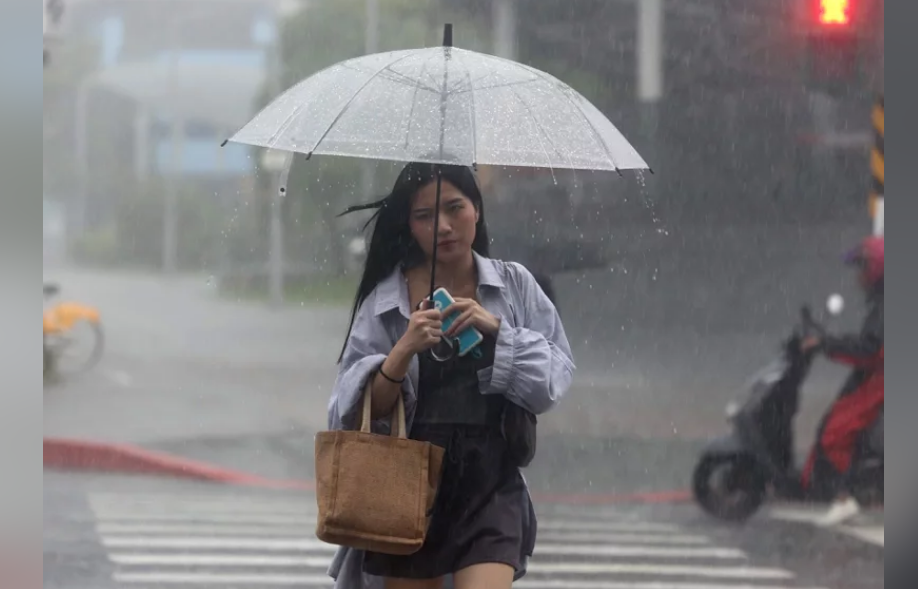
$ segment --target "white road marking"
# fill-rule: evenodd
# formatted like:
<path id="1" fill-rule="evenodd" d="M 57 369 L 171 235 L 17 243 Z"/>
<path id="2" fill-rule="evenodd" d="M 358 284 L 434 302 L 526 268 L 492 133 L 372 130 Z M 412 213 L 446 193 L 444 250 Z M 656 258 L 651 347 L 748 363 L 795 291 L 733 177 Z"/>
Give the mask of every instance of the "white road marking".
<path id="1" fill-rule="evenodd" d="M 794 578 L 793 573 L 780 569 L 745 567 L 678 566 L 654 564 L 637 564 L 567 563 L 544 563 L 532 562 L 529 567 L 529 572 L 533 574 L 615 575 L 679 577 L 721 578 L 738 579 L 784 580 Z"/>
<path id="2" fill-rule="evenodd" d="M 606 575 L 610 574 L 671 576 L 680 577 L 700 577 L 726 579 L 765 580 L 790 579 L 794 576 L 785 571 L 773 569 L 739 568 L 673 567 L 635 565 L 565 564 L 539 565 L 534 563 L 530 567 L 530 574 L 561 573 L 588 575 Z M 332 584 L 327 576 L 321 575 L 274 574 L 190 573 L 145 572 L 139 573 L 115 572 L 114 578 L 116 582 L 128 584 L 169 585 L 225 585 L 246 586 L 269 585 L 330 587 Z M 682 586 L 670 584 L 673 589 L 701 589 L 706 586 L 690 585 Z M 738 585 L 730 584 L 715 589 L 736 589 Z M 638 586 L 633 583 L 625 584 L 617 585 L 624 588 L 633 588 Z M 538 587 L 536 579 L 526 582 L 531 587 Z M 562 581 L 564 587 L 572 587 L 569 581 Z M 645 586 L 649 589 L 654 586 Z"/>
<path id="3" fill-rule="evenodd" d="M 543 531 L 591 531 L 614 532 L 639 532 L 678 533 L 679 529 L 673 525 L 647 522 L 608 522 L 565 520 L 544 520 L 540 519 L 538 523 L 538 530 Z"/>
<path id="4" fill-rule="evenodd" d="M 285 526 L 298 525 L 304 528 L 315 527 L 316 523 L 316 516 L 310 516 L 255 514 L 211 513 L 158 513 L 154 514 L 122 512 L 117 513 L 101 512 L 96 512 L 97 521 L 106 522 L 183 522 L 187 523 L 196 522 L 216 524 L 255 524 Z"/>
<path id="5" fill-rule="evenodd" d="M 186 567 L 220 567 L 233 568 L 244 567 L 267 568 L 328 568 L 332 561 L 331 557 L 251 555 L 199 554 L 150 554 L 116 553 L 109 556 L 110 560 L 116 564 L 130 566 L 163 566 Z"/>
<path id="6" fill-rule="evenodd" d="M 301 525 L 230 525 L 208 524 L 193 525 L 182 523 L 97 523 L 95 527 L 99 535 L 159 535 L 215 537 L 228 536 L 287 537 L 301 538 L 311 533 L 311 529 L 306 529 Z M 573 533 L 569 532 L 548 532 L 539 534 L 539 541 L 550 544 L 568 542 L 649 545 L 701 546 L 710 545 L 710 540 L 703 536 L 664 534 L 606 534 L 598 532 Z"/>
<path id="7" fill-rule="evenodd" d="M 111 514 L 130 513 L 148 513 L 152 514 L 167 513 L 225 513 L 266 514 L 285 515 L 289 514 L 300 515 L 314 515 L 318 512 L 316 502 L 303 501 L 299 503 L 289 502 L 264 502 L 222 501 L 218 499 L 207 503 L 166 501 L 120 502 L 93 497 L 89 500 L 93 510 L 99 513 Z"/>
<path id="8" fill-rule="evenodd" d="M 212 538 L 200 537 L 196 538 L 180 537 L 158 537 L 136 536 L 132 537 L 106 536 L 101 539 L 103 545 L 109 548 L 152 549 L 165 549 L 188 550 L 196 549 L 235 550 L 251 550 L 261 552 L 295 552 L 318 553 L 333 553 L 337 551 L 337 547 L 317 540 L 301 539 L 253 538 Z"/>
<path id="9" fill-rule="evenodd" d="M 316 505 L 310 495 L 300 497 L 263 495 L 239 496 L 225 494 L 210 496 L 155 495 L 125 496 L 102 492 L 91 497 L 96 530 L 114 568 L 113 580 L 123 586 L 152 587 L 249 587 L 332 588 L 334 582 L 325 574 L 338 548 L 315 539 Z M 679 525 L 641 520 L 640 513 L 604 508 L 594 514 L 587 507 L 539 509 L 539 541 L 526 578 L 513 586 L 525 589 L 792 589 L 765 584 L 791 582 L 796 576 L 787 570 L 746 566 L 748 555 L 734 547 L 716 547 L 707 536 L 689 534 Z"/>
<path id="10" fill-rule="evenodd" d="M 122 584 L 138 584 L 150 586 L 165 585 L 227 585 L 233 587 L 273 586 L 308 587 L 332 587 L 334 583 L 327 575 L 258 574 L 225 574 L 203 573 L 167 573 L 159 572 L 129 573 L 117 572 L 112 576 L 116 582 Z"/>
<path id="11" fill-rule="evenodd" d="M 537 543 L 534 558 L 546 555 L 561 556 L 621 557 L 629 557 L 687 559 L 705 559 L 734 560 L 747 558 L 746 554 L 740 550 L 729 548 L 665 548 L 641 546 L 606 545 L 580 545 L 576 544 L 564 545 L 554 545 Z"/>
<path id="12" fill-rule="evenodd" d="M 338 548 L 318 540 L 242 537 L 238 538 L 147 536 L 102 536 L 101 541 L 108 548 L 124 549 L 223 550 L 275 552 L 334 553 Z M 661 548 L 657 547 L 598 544 L 592 545 L 576 544 L 562 545 L 539 544 L 536 550 L 536 557 L 553 556 L 573 556 L 651 558 L 697 559 L 713 559 L 726 560 L 745 559 L 746 555 L 740 550 L 725 548 Z"/>
<path id="13" fill-rule="evenodd" d="M 727 584 L 716 583 L 718 584 L 690 582 L 622 582 L 606 581 L 529 579 L 527 578 L 513 584 L 513 588 L 528 589 L 825 589 L 815 587 L 811 588 L 793 587 L 787 586 L 738 584 L 734 582 Z"/>

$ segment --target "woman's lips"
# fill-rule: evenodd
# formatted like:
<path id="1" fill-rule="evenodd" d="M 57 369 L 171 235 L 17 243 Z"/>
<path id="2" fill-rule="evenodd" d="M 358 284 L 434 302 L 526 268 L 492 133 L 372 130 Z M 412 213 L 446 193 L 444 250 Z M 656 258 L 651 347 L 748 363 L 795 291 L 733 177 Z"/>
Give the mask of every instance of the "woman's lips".
<path id="1" fill-rule="evenodd" d="M 445 240 L 447 241 L 442 241 L 438 243 L 438 247 L 442 248 L 446 248 L 451 247 L 459 243 L 455 240 Z"/>

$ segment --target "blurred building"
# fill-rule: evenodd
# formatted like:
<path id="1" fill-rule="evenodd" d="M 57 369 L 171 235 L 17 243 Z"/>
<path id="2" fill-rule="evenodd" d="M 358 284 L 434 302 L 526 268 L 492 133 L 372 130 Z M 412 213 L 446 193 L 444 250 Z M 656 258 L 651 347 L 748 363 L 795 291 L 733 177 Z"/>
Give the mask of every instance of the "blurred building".
<path id="1" fill-rule="evenodd" d="M 67 39 L 92 45 L 94 69 L 83 81 L 76 99 L 75 144 L 78 172 L 83 177 L 82 225 L 92 225 L 103 220 L 121 191 L 151 179 L 179 178 L 197 184 L 203 194 L 232 195 L 247 190 L 255 164 L 247 149 L 232 144 L 220 149 L 221 142 L 252 116 L 259 106 L 278 31 L 279 0 L 68 0 L 66 29 Z"/>

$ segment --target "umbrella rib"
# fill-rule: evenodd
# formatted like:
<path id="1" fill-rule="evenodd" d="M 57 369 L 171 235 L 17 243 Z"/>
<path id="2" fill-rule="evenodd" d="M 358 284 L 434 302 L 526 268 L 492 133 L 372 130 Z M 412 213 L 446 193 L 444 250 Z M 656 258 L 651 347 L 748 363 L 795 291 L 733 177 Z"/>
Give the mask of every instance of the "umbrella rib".
<path id="1" fill-rule="evenodd" d="M 587 124 L 600 144 L 606 152 L 607 156 L 615 171 L 621 173 L 619 168 L 616 163 L 611 150 L 595 126 L 586 115 L 581 106 L 574 101 L 566 89 L 562 85 L 561 89 L 570 104 L 576 109 Z M 552 86 L 557 86 L 541 72 L 523 64 L 520 64 L 527 70 Z"/>
<path id="2" fill-rule="evenodd" d="M 412 98 L 411 108 L 407 122 L 407 126 L 405 136 L 405 148 L 407 151 L 410 140 L 410 137 L 413 115 L 416 106 L 418 93 L 422 86 L 421 79 L 426 69 L 429 62 L 436 54 L 432 54 L 430 58 L 424 61 L 421 70 L 416 78 L 414 92 Z"/>
<path id="3" fill-rule="evenodd" d="M 499 84 L 495 84 L 488 86 L 484 86 L 477 88 L 480 90 L 491 90 L 501 88 L 508 88 L 514 86 L 521 86 L 540 81 L 539 79 L 532 79 L 530 80 L 516 81 Z M 463 87 L 463 88 L 451 91 L 451 94 L 460 94 L 469 91 Z"/>
<path id="4" fill-rule="evenodd" d="M 397 63 L 415 55 L 413 52 L 400 56 L 380 69 L 372 75 L 357 89 L 327 128 L 306 156 L 308 160 L 318 147 L 325 139 L 334 127 L 341 119 L 362 91 L 381 74 Z"/>
<path id="5" fill-rule="evenodd" d="M 416 87 L 432 93 L 439 93 L 441 90 L 422 84 L 420 78 L 414 78 L 414 79 L 393 70 L 387 69 L 383 73 L 392 75 L 386 78 L 394 83 Z"/>
<path id="6" fill-rule="evenodd" d="M 535 116 L 531 108 L 523 99 L 519 94 L 514 87 L 510 87 L 511 92 L 524 107 L 530 115 L 530 120 L 534 122 L 541 134 L 547 140 L 551 147 L 559 156 L 563 157 L 563 155 L 557 148 L 544 128 Z M 548 160 L 548 166 L 554 175 L 554 167 L 551 163 L 551 158 L 548 151 L 545 147 L 544 143 L 540 138 L 539 143 L 542 150 L 545 154 Z"/>
<path id="7" fill-rule="evenodd" d="M 471 77 L 471 72 L 467 70 L 466 73 L 469 85 L 470 96 L 469 107 L 469 113 L 471 126 L 472 156 L 472 161 L 473 167 L 477 165 L 477 134 L 476 121 L 475 98 L 475 93 Z"/>

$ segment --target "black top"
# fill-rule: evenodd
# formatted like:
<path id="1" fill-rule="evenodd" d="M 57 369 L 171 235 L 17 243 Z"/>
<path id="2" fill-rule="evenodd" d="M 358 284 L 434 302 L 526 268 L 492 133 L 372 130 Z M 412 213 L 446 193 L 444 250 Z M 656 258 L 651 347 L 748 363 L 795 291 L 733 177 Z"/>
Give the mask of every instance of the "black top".
<path id="1" fill-rule="evenodd" d="M 414 422 L 418 424 L 496 425 L 500 423 L 504 400 L 503 395 L 483 395 L 480 390 L 478 373 L 482 370 L 493 366 L 497 339 L 486 335 L 482 343 L 464 357 L 456 356 L 445 362 L 435 361 L 426 353 L 419 356 L 419 380 L 418 403 Z"/>

